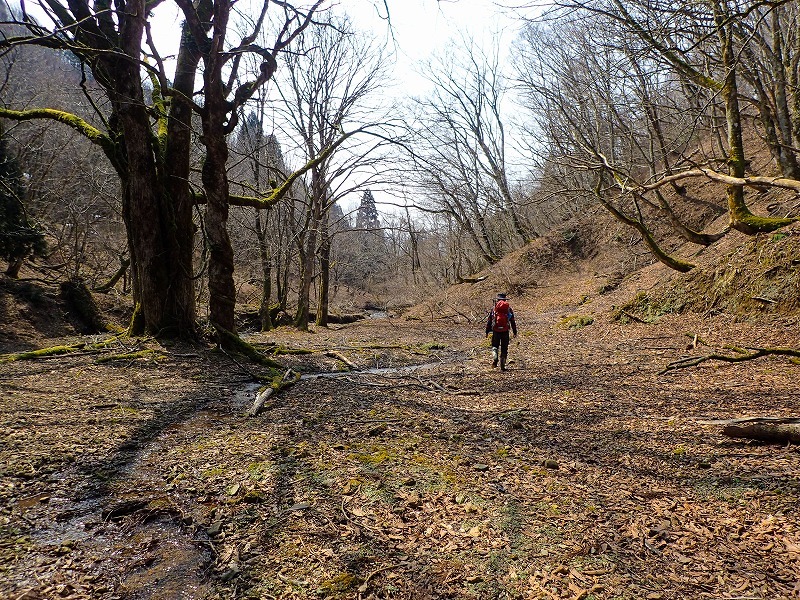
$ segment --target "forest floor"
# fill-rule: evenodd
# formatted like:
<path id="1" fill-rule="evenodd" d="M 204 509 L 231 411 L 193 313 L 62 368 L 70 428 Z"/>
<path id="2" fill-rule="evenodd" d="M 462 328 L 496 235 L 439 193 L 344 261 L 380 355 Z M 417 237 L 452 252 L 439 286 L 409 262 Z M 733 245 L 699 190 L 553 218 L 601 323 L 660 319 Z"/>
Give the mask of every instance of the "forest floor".
<path id="1" fill-rule="evenodd" d="M 670 599 L 775 599 L 800 597 L 800 453 L 796 446 L 769 445 L 724 437 L 718 421 L 745 416 L 797 416 L 800 412 L 799 367 L 776 357 L 739 364 L 712 363 L 660 374 L 670 361 L 726 345 L 797 345 L 797 321 L 777 320 L 743 323 L 724 316 L 666 315 L 657 322 L 621 324 L 598 312 L 592 325 L 566 329 L 562 317 L 576 306 L 560 306 L 554 298 L 549 306 L 515 306 L 521 333 L 511 344 L 509 371 L 492 370 L 482 324 L 381 319 L 299 333 L 289 329 L 249 336 L 250 341 L 314 350 L 314 354 L 285 354 L 278 359 L 306 374 L 340 371 L 344 363 L 324 353 L 332 350 L 361 368 L 333 376 L 308 376 L 270 401 L 258 417 L 246 417 L 255 391 L 250 364 L 220 353 L 142 341 L 0 365 L 0 598 L 183 599 L 242 598 L 428 598 L 617 600 Z M 130 353 L 145 347 L 154 351 L 138 357 Z M 686 349 L 697 334 L 698 348 Z"/>

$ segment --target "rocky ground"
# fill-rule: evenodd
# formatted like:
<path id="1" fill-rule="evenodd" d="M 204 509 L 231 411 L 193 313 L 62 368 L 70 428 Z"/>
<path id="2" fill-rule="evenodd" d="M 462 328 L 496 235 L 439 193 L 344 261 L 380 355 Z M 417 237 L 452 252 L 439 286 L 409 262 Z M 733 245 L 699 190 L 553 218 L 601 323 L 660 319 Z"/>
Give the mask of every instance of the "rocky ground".
<path id="1" fill-rule="evenodd" d="M 482 324 L 435 320 L 380 319 L 301 334 L 289 329 L 250 336 L 251 342 L 280 345 L 278 359 L 308 376 L 269 401 L 260 416 L 247 418 L 258 368 L 242 359 L 202 349 L 136 341 L 92 347 L 93 340 L 74 353 L 0 363 L 0 597 L 12 599 L 57 598 L 127 599 L 298 598 L 527 598 L 588 600 L 796 598 L 800 596 L 800 454 L 795 446 L 769 445 L 723 437 L 718 420 L 747 416 L 796 416 L 800 410 L 799 367 L 781 358 L 768 358 L 739 364 L 705 363 L 695 368 L 660 373 L 668 363 L 683 356 L 704 354 L 726 345 L 798 345 L 797 321 L 776 318 L 752 324 L 721 316 L 664 316 L 654 323 L 619 323 L 609 311 L 593 310 L 593 321 L 569 319 L 586 308 L 555 291 L 547 304 L 541 298 L 516 304 L 521 333 L 511 344 L 510 370 L 491 370 Z M 292 349 L 313 350 L 312 354 L 287 354 Z M 348 373 L 343 358 L 359 367 Z"/>

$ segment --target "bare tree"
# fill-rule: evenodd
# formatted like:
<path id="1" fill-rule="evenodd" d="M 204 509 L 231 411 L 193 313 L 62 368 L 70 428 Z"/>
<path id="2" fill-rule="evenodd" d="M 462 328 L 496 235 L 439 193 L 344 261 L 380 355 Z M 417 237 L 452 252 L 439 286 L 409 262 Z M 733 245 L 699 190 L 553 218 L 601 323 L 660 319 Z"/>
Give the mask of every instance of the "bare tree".
<path id="1" fill-rule="evenodd" d="M 518 63 L 520 78 L 535 116 L 540 151 L 546 160 L 558 162 L 579 172 L 570 176 L 577 193 L 594 197 L 621 221 L 636 229 L 656 257 L 666 264 L 683 272 L 693 265 L 668 255 L 659 245 L 646 216 L 659 211 L 681 235 L 692 242 L 707 245 L 726 232 L 707 234 L 694 231 L 680 222 L 662 190 L 670 186 L 678 197 L 688 199 L 682 180 L 701 177 L 726 184 L 730 227 L 748 233 L 771 231 L 793 221 L 752 215 L 745 202 L 743 187 L 768 179 L 746 173 L 738 74 L 743 68 L 736 58 L 735 36 L 749 14 L 712 2 L 677 7 L 612 0 L 608 2 L 561 2 L 559 11 L 583 10 L 579 18 L 556 20 L 537 26 L 530 23 L 522 39 Z M 725 140 L 716 134 L 719 113 L 724 114 Z M 774 179 L 772 185 L 793 188 L 793 183 Z M 719 156 L 709 140 L 718 139 Z M 718 170 L 719 166 L 728 164 L 728 174 Z"/>
<path id="2" fill-rule="evenodd" d="M 372 103 L 375 94 L 387 81 L 386 59 L 375 42 L 364 35 L 353 31 L 349 19 L 330 16 L 322 25 L 300 36 L 286 59 L 286 67 L 278 81 L 278 89 L 283 105 L 282 112 L 287 135 L 303 140 L 300 150 L 307 161 L 314 161 L 307 184 L 306 206 L 296 236 L 300 265 L 300 278 L 295 326 L 303 330 L 307 329 L 310 316 L 311 289 L 317 257 L 321 264 L 319 303 L 317 323 L 327 325 L 330 252 L 329 212 L 332 206 L 343 196 L 380 181 L 382 177 L 376 167 L 386 160 L 382 151 L 389 137 L 380 130 L 385 127 L 382 110 Z M 340 146 L 323 160 L 318 160 L 325 149 L 331 147 L 348 134 L 352 136 L 350 142 Z"/>
<path id="3" fill-rule="evenodd" d="M 506 88 L 496 46 L 488 54 L 480 51 L 471 39 L 463 37 L 452 44 L 455 49 L 425 65 L 424 75 L 434 86 L 429 96 L 414 101 L 418 122 L 414 127 L 418 132 L 414 148 L 417 166 L 412 176 L 422 197 L 426 199 L 423 209 L 445 215 L 455 223 L 460 234 L 468 237 L 483 262 L 494 263 L 505 250 L 515 247 L 537 235 L 520 204 L 521 196 L 513 194 L 508 162 L 507 118 L 504 113 Z"/>
<path id="4" fill-rule="evenodd" d="M 725 184 L 727 188 L 727 204 L 731 227 L 747 234 L 774 230 L 791 223 L 793 219 L 761 217 L 753 214 L 745 203 L 744 186 L 767 184 L 770 178 L 748 173 L 749 164 L 745 153 L 741 105 L 743 89 L 740 83 L 744 67 L 740 57 L 748 54 L 738 41 L 749 20 L 764 20 L 756 15 L 758 10 L 777 10 L 790 2 L 736 2 L 724 3 L 714 0 L 686 5 L 657 4 L 616 0 L 576 1 L 560 1 L 556 10 L 581 11 L 600 16 L 605 22 L 614 24 L 639 41 L 641 53 L 683 79 L 689 88 L 701 88 L 719 96 L 724 109 L 726 127 L 725 158 L 727 173 L 720 171 L 715 163 L 698 163 L 692 156 L 669 171 L 664 171 L 656 182 L 615 185 L 621 193 L 650 192 L 655 189 L 685 179 L 702 177 Z M 793 188 L 795 180 L 775 181 L 770 185 Z"/>
<path id="5" fill-rule="evenodd" d="M 262 332 L 272 328 L 272 305 L 274 297 L 282 310 L 286 310 L 289 274 L 294 262 L 291 251 L 294 215 L 301 205 L 299 199 L 303 187 L 296 183 L 280 203 L 253 211 L 245 208 L 238 208 L 238 218 L 232 230 L 232 237 L 237 238 L 241 264 L 259 265 L 255 275 L 261 282 L 259 309 Z M 285 181 L 289 173 L 279 141 L 274 133 L 266 133 L 265 128 L 266 109 L 268 101 L 266 92 L 262 89 L 242 120 L 235 139 L 231 146 L 232 164 L 228 167 L 234 185 L 243 194 L 278 186 Z"/>
<path id="6" fill-rule="evenodd" d="M 25 122 L 3 122 L 7 149 L 24 172 L 24 206 L 28 219 L 35 221 L 47 237 L 47 253 L 30 262 L 32 267 L 54 279 L 65 274 L 93 279 L 104 277 L 109 264 L 115 263 L 125 244 L 124 236 L 116 235 L 122 224 L 118 203 L 119 183 L 115 174 L 104 161 L 102 153 L 83 136 L 52 121 L 40 120 Z M 69 55 L 54 54 L 47 49 L 30 46 L 16 46 L 0 56 L 0 106 L 7 109 L 24 110 L 33 102 L 44 102 L 69 110 L 79 110 L 90 102 L 98 102 L 97 85 Z M 11 24 L 14 16 L 0 5 L 0 30 L 6 38 L 25 34 L 25 28 Z M 21 267 L 24 255 L 9 264 L 9 272 L 15 272 Z"/>

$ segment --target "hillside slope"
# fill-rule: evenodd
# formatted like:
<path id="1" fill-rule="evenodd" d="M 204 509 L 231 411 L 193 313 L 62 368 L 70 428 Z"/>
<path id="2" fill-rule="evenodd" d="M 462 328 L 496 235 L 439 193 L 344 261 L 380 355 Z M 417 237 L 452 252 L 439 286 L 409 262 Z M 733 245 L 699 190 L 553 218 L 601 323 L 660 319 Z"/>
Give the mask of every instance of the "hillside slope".
<path id="1" fill-rule="evenodd" d="M 595 213 L 573 221 L 536 240 L 474 276 L 479 282 L 455 285 L 430 298 L 407 314 L 410 319 L 442 318 L 462 322 L 481 322 L 497 292 L 508 292 L 518 315 L 552 312 L 561 319 L 577 314 L 592 317 L 618 318 L 620 306 L 635 319 L 652 320 L 667 312 L 728 313 L 737 318 L 755 319 L 772 316 L 800 318 L 800 223 L 774 233 L 751 237 L 732 230 L 715 243 L 705 248 L 684 242 L 662 225 L 659 229 L 663 247 L 673 254 L 696 265 L 689 273 L 681 274 L 657 262 L 645 247 L 637 233 L 599 209 Z M 693 203 L 683 206 L 682 220 L 696 228 L 711 232 L 723 231 L 727 225 L 727 214 L 708 207 L 721 204 L 720 189 L 701 184 L 692 195 Z M 800 207 L 794 196 L 763 192 L 752 199 L 752 210 L 759 214 L 798 216 Z"/>

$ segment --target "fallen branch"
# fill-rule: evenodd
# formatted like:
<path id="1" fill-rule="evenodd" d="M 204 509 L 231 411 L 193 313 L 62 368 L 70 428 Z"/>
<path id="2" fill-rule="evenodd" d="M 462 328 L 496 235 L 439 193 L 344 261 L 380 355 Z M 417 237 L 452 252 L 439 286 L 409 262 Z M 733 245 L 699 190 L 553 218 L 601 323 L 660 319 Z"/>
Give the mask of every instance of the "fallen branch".
<path id="1" fill-rule="evenodd" d="M 647 324 L 647 321 L 644 320 L 623 309 L 620 309 L 617 318 L 618 319 L 623 316 L 631 321 L 636 322 L 643 324 Z"/>
<path id="2" fill-rule="evenodd" d="M 309 349 L 303 348 L 290 348 L 285 346 L 279 345 L 274 345 L 270 351 L 273 356 L 286 355 L 305 355 L 312 354 L 315 352 Z"/>
<path id="3" fill-rule="evenodd" d="M 475 323 L 478 319 L 474 315 L 470 316 L 462 312 L 455 307 L 450 304 L 449 308 L 454 311 L 456 315 L 461 317 L 465 319 L 467 323 Z"/>
<path id="4" fill-rule="evenodd" d="M 82 350 L 86 347 L 86 343 L 80 343 L 72 346 L 57 346 L 45 348 L 14 354 L 7 354 L 0 356 L 0 362 L 11 362 L 21 360 L 27 360 L 43 358 L 76 352 Z"/>
<path id="5" fill-rule="evenodd" d="M 398 568 L 405 567 L 410 564 L 406 561 L 401 561 L 400 563 L 388 565 L 377 569 L 371 572 L 365 579 L 361 586 L 358 588 L 359 598 L 368 590 L 369 583 L 371 579 L 380 573 Z"/>
<path id="6" fill-rule="evenodd" d="M 135 352 L 120 354 L 109 355 L 97 358 L 95 362 L 99 364 L 102 364 L 114 361 L 127 360 L 135 360 L 141 358 L 150 357 L 156 354 L 157 350 L 150 348 L 148 348 Z M 164 354 L 160 354 L 160 356 L 155 356 L 155 358 L 163 358 Z"/>
<path id="7" fill-rule="evenodd" d="M 480 395 L 479 391 L 474 389 L 458 390 L 449 389 L 431 380 L 425 381 L 420 377 L 411 375 L 386 377 L 370 373 L 368 376 L 389 379 L 392 383 L 381 383 L 348 377 L 344 380 L 356 385 L 379 388 L 413 388 L 431 391 L 438 391 L 453 396 L 476 395 Z"/>
<path id="8" fill-rule="evenodd" d="M 349 369 L 353 370 L 357 370 L 358 366 L 343 355 L 341 353 L 333 351 L 325 351 L 325 356 L 338 360 L 345 364 Z"/>
<path id="9" fill-rule="evenodd" d="M 105 283 L 97 287 L 95 287 L 93 291 L 101 293 L 105 293 L 111 290 L 116 284 L 125 274 L 131 262 L 129 258 L 120 257 L 120 267 L 110 279 Z"/>
<path id="10" fill-rule="evenodd" d="M 6 354 L 0 355 L 0 363 L 11 362 L 22 360 L 42 359 L 59 356 L 67 354 L 96 354 L 101 350 L 109 346 L 113 343 L 119 341 L 120 336 L 112 336 L 105 340 L 90 344 L 83 342 L 73 345 L 64 345 L 38 349 L 19 353 Z"/>
<path id="11" fill-rule="evenodd" d="M 472 278 L 470 277 L 463 278 L 459 277 L 456 282 L 456 284 L 468 283 L 469 284 L 475 284 L 484 281 L 489 278 L 487 274 L 482 276 Z"/>
<path id="12" fill-rule="evenodd" d="M 713 353 L 704 356 L 683 358 L 669 363 L 658 375 L 674 370 L 696 366 L 704 362 L 711 360 L 716 360 L 724 362 L 735 363 L 756 359 L 765 356 L 775 355 L 778 356 L 788 356 L 796 359 L 800 357 L 800 349 L 780 347 L 770 348 L 750 348 L 744 349 L 736 347 L 727 347 L 727 349 L 737 353 L 733 355 Z"/>
<path id="13" fill-rule="evenodd" d="M 268 399 L 279 392 L 289 387 L 295 383 L 300 379 L 300 374 L 295 373 L 290 369 L 284 373 L 282 377 L 276 377 L 270 386 L 260 388 L 257 392 L 252 406 L 247 415 L 253 417 L 260 413 Z"/>

